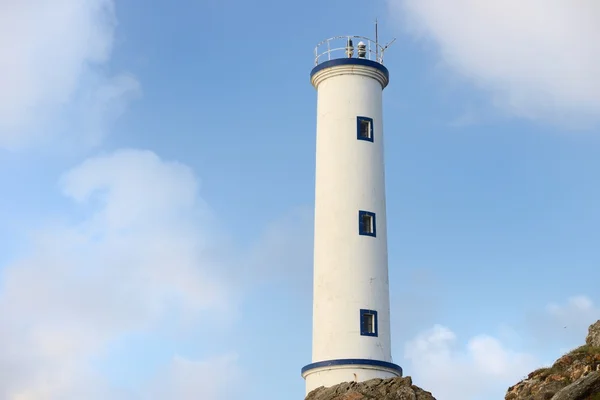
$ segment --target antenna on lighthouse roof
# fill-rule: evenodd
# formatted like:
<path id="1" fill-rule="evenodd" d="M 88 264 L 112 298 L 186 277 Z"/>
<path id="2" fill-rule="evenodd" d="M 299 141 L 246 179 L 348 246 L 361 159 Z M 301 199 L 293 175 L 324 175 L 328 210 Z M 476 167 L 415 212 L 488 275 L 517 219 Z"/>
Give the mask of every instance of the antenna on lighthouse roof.
<path id="1" fill-rule="evenodd" d="M 378 21 L 376 17 L 375 24 L 375 38 L 376 46 L 375 44 L 376 52 L 376 60 L 379 61 L 379 53 L 378 34 Z"/>
<path id="2" fill-rule="evenodd" d="M 385 50 L 393 44 L 396 40 L 396 38 L 395 38 L 387 44 L 384 46 L 380 47 L 378 39 L 378 20 L 376 17 L 375 24 L 375 45 L 376 59 L 379 63 L 383 61 L 383 55 Z M 381 53 L 381 57 L 380 59 L 380 55 Z"/>

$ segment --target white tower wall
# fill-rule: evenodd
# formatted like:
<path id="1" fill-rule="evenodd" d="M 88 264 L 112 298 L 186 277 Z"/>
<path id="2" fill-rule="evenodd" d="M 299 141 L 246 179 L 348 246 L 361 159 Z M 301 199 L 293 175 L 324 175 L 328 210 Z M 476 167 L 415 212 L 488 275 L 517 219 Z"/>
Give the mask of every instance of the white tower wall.
<path id="1" fill-rule="evenodd" d="M 330 386 L 347 381 L 362 381 L 373 378 L 385 378 L 402 375 L 401 368 L 391 363 L 390 322 L 383 135 L 382 90 L 388 83 L 387 70 L 381 64 L 366 60 L 347 58 L 327 62 L 321 68 L 313 70 L 312 83 L 318 91 L 315 206 L 313 322 L 313 346 L 312 363 L 303 369 L 307 393 L 321 386 Z M 359 229 L 359 210 L 375 214 L 375 236 L 361 235 Z M 366 335 L 361 324 L 361 310 L 376 311 L 376 334 Z M 372 119 L 373 141 L 358 139 L 358 116 Z"/>
<path id="2" fill-rule="evenodd" d="M 382 132 L 382 88 L 380 83 L 372 78 L 353 74 L 333 76 L 319 83 L 318 91 L 314 260 L 313 361 L 346 358 L 374 358 L 390 362 L 389 306 L 386 235 Z M 360 337 L 360 309 L 378 310 L 379 337 Z M 376 216 L 376 237 L 359 235 L 358 210 L 374 212 Z M 372 117 L 375 137 L 373 142 L 357 139 L 357 116 Z"/>

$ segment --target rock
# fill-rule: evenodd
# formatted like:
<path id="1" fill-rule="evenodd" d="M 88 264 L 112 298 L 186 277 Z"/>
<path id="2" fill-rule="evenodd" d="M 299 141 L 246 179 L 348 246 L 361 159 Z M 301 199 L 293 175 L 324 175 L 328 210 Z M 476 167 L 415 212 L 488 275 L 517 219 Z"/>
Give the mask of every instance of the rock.
<path id="1" fill-rule="evenodd" d="M 589 327 L 589 331 L 585 345 L 573 350 L 559 358 L 551 367 L 539 369 L 529 374 L 527 378 L 508 389 L 505 400 L 600 400 L 600 320 Z"/>
<path id="2" fill-rule="evenodd" d="M 600 347 L 600 320 L 598 320 L 598 321 L 589 327 L 588 334 L 586 338 L 586 344 L 593 347 Z"/>
<path id="3" fill-rule="evenodd" d="M 585 377 L 581 378 L 557 392 L 550 400 L 585 400 L 594 399 L 590 396 L 595 395 L 597 399 L 600 392 L 600 372 L 596 371 L 591 373 Z"/>
<path id="4" fill-rule="evenodd" d="M 367 381 L 358 383 L 354 382 L 347 382 L 328 388 L 321 387 L 314 390 L 307 395 L 306 400 L 436 400 L 431 393 L 424 390 L 412 384 L 412 379 L 408 377 L 401 378 L 381 379 L 374 379 Z"/>

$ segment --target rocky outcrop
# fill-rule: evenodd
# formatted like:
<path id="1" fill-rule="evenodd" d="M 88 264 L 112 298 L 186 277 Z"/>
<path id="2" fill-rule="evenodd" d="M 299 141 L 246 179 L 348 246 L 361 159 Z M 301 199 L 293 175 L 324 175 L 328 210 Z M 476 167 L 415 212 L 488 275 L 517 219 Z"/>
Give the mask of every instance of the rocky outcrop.
<path id="1" fill-rule="evenodd" d="M 583 377 L 567 386 L 556 393 L 552 398 L 552 400 L 589 400 L 600 399 L 600 371 L 595 371 L 586 376 Z"/>
<path id="2" fill-rule="evenodd" d="M 588 335 L 586 339 L 586 344 L 593 347 L 600 347 L 600 320 L 595 323 L 589 327 Z"/>
<path id="3" fill-rule="evenodd" d="M 509 388 L 504 400 L 600 400 L 600 320 L 590 326 L 585 345 L 578 348 L 561 357 L 550 368 L 542 368 L 530 373 L 526 379 Z"/>
<path id="4" fill-rule="evenodd" d="M 374 379 L 360 383 L 352 382 L 343 383 L 329 388 L 318 388 L 309 393 L 305 400 L 409 400 L 436 400 L 431 393 L 413 385 L 411 377 L 403 377 L 404 378 L 378 379 Z"/>

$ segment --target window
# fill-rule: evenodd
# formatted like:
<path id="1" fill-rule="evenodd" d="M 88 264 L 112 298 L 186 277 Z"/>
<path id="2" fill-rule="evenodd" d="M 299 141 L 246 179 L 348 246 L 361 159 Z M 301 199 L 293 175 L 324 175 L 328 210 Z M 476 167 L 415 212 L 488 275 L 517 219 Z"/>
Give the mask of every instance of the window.
<path id="1" fill-rule="evenodd" d="M 365 332 L 368 333 L 374 333 L 374 316 L 375 315 L 371 314 L 366 313 L 368 314 L 363 314 L 363 327 Z"/>
<path id="2" fill-rule="evenodd" d="M 370 212 L 366 211 L 359 211 L 359 234 L 369 236 L 376 237 L 376 224 L 375 213 Z"/>
<path id="3" fill-rule="evenodd" d="M 377 315 L 377 311 L 372 310 L 360 309 L 360 331 L 362 336 L 371 336 L 378 337 Z"/>
<path id="4" fill-rule="evenodd" d="M 357 119 L 357 139 L 369 141 L 373 142 L 373 122 L 372 118 L 358 116 Z"/>

